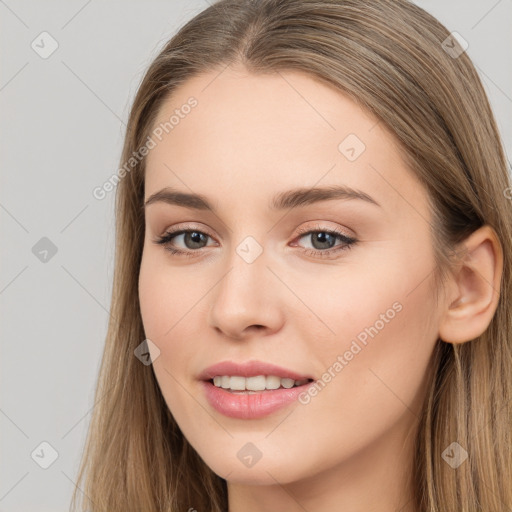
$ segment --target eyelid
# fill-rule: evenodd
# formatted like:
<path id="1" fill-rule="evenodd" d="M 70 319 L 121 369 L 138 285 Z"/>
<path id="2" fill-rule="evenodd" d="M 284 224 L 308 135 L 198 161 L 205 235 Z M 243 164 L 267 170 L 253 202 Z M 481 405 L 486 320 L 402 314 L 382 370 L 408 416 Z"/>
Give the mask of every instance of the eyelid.
<path id="1" fill-rule="evenodd" d="M 319 224 L 312 226 L 302 227 L 298 229 L 298 236 L 305 234 L 309 234 L 312 232 L 333 232 L 348 239 L 356 239 L 356 236 L 339 228 L 339 226 L 331 227 L 327 226 L 324 224 L 320 223 L 320 221 L 315 221 Z"/>
<path id="2" fill-rule="evenodd" d="M 189 223 L 179 224 L 170 228 L 165 229 L 160 236 L 164 236 L 167 234 L 177 234 L 183 231 L 199 231 L 209 236 L 210 238 L 215 239 L 215 238 L 211 233 L 209 229 L 196 223 L 190 222 Z"/>

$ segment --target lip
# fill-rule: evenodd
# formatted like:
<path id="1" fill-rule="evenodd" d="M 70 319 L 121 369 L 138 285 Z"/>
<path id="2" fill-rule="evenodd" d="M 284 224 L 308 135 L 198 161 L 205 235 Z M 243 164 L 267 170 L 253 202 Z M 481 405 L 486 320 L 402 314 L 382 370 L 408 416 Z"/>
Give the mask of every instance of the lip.
<path id="1" fill-rule="evenodd" d="M 251 361 L 244 363 L 239 363 L 228 361 L 223 361 L 207 368 L 199 376 L 203 391 L 210 405 L 221 414 L 229 417 L 241 419 L 254 419 L 266 416 L 297 401 L 300 394 L 306 391 L 307 387 L 313 384 L 315 380 L 313 376 L 299 373 L 273 364 L 260 361 Z M 223 375 L 234 376 L 251 377 L 261 375 L 270 375 L 297 380 L 309 379 L 312 381 L 303 385 L 287 389 L 267 390 L 249 393 L 234 393 L 215 386 L 210 380 L 214 377 Z"/>
<path id="2" fill-rule="evenodd" d="M 262 375 L 268 376 L 270 375 L 277 376 L 281 378 L 289 378 L 295 380 L 311 379 L 314 380 L 313 376 L 298 373 L 294 371 L 266 362 L 254 360 L 243 363 L 238 363 L 230 361 L 223 361 L 207 368 L 200 374 L 198 378 L 203 381 L 207 381 L 216 376 L 235 376 L 250 377 Z"/>
<path id="3" fill-rule="evenodd" d="M 245 393 L 233 393 L 222 388 L 218 388 L 211 381 L 202 381 L 201 384 L 204 392 L 209 403 L 215 410 L 224 415 L 232 418 L 243 419 L 255 419 L 267 416 L 280 409 L 298 401 L 299 395 L 307 390 L 309 386 L 314 384 L 314 380 L 303 385 L 288 389 L 267 390 L 251 394 Z"/>

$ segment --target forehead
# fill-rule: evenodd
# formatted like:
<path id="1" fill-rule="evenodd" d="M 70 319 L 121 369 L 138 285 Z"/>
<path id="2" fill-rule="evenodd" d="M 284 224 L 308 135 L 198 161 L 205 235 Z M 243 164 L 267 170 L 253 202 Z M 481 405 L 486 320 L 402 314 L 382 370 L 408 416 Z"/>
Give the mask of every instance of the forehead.
<path id="1" fill-rule="evenodd" d="M 227 143 L 226 138 L 231 137 L 239 144 L 248 144 L 244 149 L 251 149 L 251 156 L 259 147 L 268 151 L 280 148 L 284 151 L 290 148 L 305 155 L 323 140 L 328 148 L 351 132 L 364 140 L 379 121 L 361 109 L 342 92 L 305 73 L 296 71 L 281 71 L 269 74 L 253 74 L 238 68 L 230 68 L 204 73 L 190 79 L 179 87 L 160 109 L 155 126 L 162 126 L 174 117 L 169 133 L 177 144 L 194 134 L 197 138 L 196 143 L 211 141 Z M 197 104 L 190 109 L 187 105 L 192 97 Z"/>
<path id="2" fill-rule="evenodd" d="M 397 189 L 403 189 L 413 202 L 419 185 L 403 162 L 395 139 L 376 118 L 363 110 L 344 93 L 304 73 L 296 71 L 282 71 L 270 74 L 253 74 L 239 68 L 233 69 L 228 67 L 193 77 L 180 86 L 160 109 L 153 130 L 160 128 L 160 140 L 154 137 L 156 145 L 147 156 L 146 177 L 146 198 L 160 188 L 171 186 L 200 193 L 217 190 L 227 194 L 235 190 L 240 202 L 259 196 L 263 200 L 269 193 L 300 186 L 341 184 L 364 190 L 382 202 L 397 202 Z"/>

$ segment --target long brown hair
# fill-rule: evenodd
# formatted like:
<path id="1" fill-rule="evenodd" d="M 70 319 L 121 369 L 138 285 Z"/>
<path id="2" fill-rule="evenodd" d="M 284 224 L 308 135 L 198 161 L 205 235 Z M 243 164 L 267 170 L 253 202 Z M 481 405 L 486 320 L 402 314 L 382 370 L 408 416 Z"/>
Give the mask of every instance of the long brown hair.
<path id="1" fill-rule="evenodd" d="M 488 329 L 477 339 L 458 345 L 438 340 L 432 361 L 431 381 L 417 435 L 414 482 L 417 509 L 423 512 L 501 512 L 512 507 L 511 423 L 512 357 L 511 291 L 512 283 L 512 206 L 505 193 L 511 186 L 499 132 L 482 84 L 467 54 L 448 50 L 460 48 L 447 29 L 432 16 L 407 0 L 220 0 L 189 21 L 163 48 L 144 75 L 130 113 L 121 162 L 126 163 L 147 141 L 159 110 L 178 85 L 197 74 L 240 63 L 252 73 L 273 73 L 283 70 L 300 70 L 339 89 L 376 117 L 394 134 L 406 161 L 425 187 L 432 207 L 439 269 L 446 269 L 454 246 L 483 224 L 493 227 L 503 247 L 504 262 L 499 303 Z M 138 279 L 144 236 L 144 157 L 118 179 L 116 194 L 116 250 L 111 315 L 96 391 L 94 409 L 72 504 L 83 498 L 83 510 L 117 512 L 198 510 L 216 512 L 227 511 L 227 482 L 211 471 L 183 436 L 166 405 L 150 365 L 142 365 L 133 352 L 145 338 L 138 300 Z M 444 461 L 441 454 L 455 441 L 470 454 L 466 462 L 455 469 Z"/>

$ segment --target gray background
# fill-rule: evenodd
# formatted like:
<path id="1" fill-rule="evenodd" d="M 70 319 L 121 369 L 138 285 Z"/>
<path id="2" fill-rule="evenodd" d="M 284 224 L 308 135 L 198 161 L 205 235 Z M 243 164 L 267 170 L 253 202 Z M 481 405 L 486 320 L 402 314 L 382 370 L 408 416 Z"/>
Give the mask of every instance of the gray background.
<path id="1" fill-rule="evenodd" d="M 1 73 L 0 79 L 2 180 L 0 190 L 0 218 L 2 231 L 0 281 L 1 346 L 0 461 L 0 512 L 68 510 L 81 452 L 93 406 L 93 392 L 107 327 L 113 269 L 114 219 L 113 211 L 114 191 L 99 201 L 91 193 L 117 170 L 129 107 L 146 67 L 177 28 L 207 6 L 206 0 L 128 1 L 0 1 Z M 459 32 L 469 43 L 468 52 L 481 75 L 498 120 L 508 155 L 512 155 L 512 0 L 450 0 L 417 1 L 451 30 Z M 45 30 L 58 42 L 58 50 L 43 60 L 30 45 Z M 46 470 L 38 464 L 51 462 L 51 450 L 40 443 L 47 441 L 59 455 Z M 55 255 L 39 253 L 49 243 L 44 236 L 57 248 Z"/>

